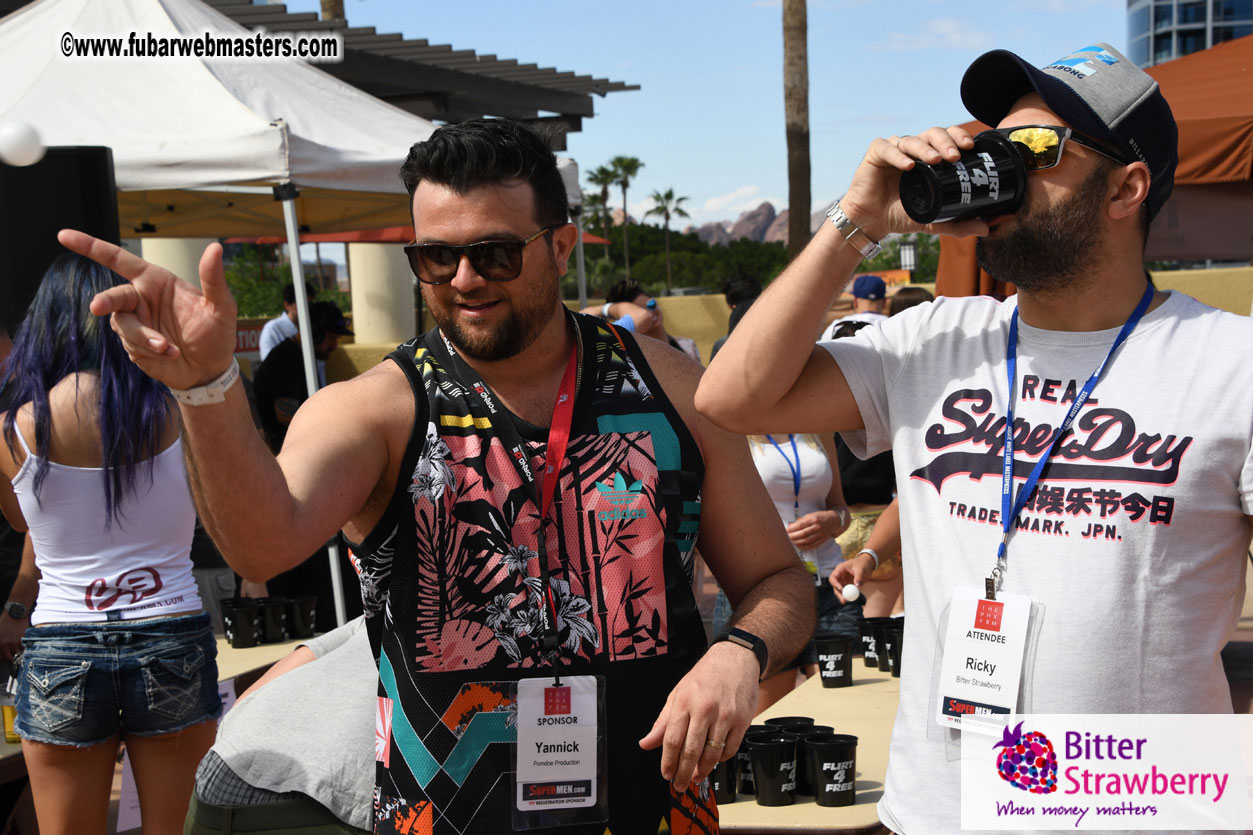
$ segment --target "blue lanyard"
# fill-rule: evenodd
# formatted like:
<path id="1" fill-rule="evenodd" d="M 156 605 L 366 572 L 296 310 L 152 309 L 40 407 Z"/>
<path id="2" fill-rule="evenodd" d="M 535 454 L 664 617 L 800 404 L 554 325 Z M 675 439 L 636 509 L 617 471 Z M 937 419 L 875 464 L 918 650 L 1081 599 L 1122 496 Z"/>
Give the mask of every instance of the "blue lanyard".
<path id="1" fill-rule="evenodd" d="M 795 458 L 795 466 L 793 461 L 779 445 L 770 434 L 766 434 L 767 438 L 783 458 L 787 464 L 792 475 L 794 488 L 794 509 L 799 512 L 799 493 L 801 485 L 801 462 L 794 435 L 788 435 Z"/>
<path id="2" fill-rule="evenodd" d="M 998 548 L 996 566 L 985 582 L 986 598 L 994 600 L 996 591 L 1000 589 L 1006 565 L 1007 542 L 1013 529 L 1013 524 L 1024 507 L 1060 437 L 1069 430 L 1080 410 L 1089 398 L 1110 359 L 1144 316 L 1153 298 L 1154 288 L 1149 284 L 1137 306 L 1119 333 L 1106 356 L 1085 383 L 1063 420 L 1053 434 L 1048 446 L 1040 456 L 1011 506 L 1014 473 L 1014 413 L 1018 327 L 1018 309 L 1012 314 L 1007 347 L 1008 404 L 1006 413 L 1001 504 L 1003 536 Z"/>

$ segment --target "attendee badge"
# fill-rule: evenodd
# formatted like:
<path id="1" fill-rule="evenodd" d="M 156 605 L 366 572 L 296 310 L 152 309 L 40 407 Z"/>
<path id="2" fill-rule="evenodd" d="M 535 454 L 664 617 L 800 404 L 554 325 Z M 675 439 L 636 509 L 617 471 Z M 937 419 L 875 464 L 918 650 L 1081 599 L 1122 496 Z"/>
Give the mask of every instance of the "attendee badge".
<path id="1" fill-rule="evenodd" d="M 596 806 L 601 793 L 598 781 L 603 778 L 599 760 L 598 730 L 600 723 L 598 680 L 596 676 L 562 676 L 558 685 L 552 675 L 542 678 L 523 679 L 518 682 L 517 758 L 516 763 L 516 808 L 522 812 L 579 809 Z"/>
<path id="2" fill-rule="evenodd" d="M 950 607 L 940 671 L 936 720 L 942 727 L 998 734 L 1016 709 L 1022 674 L 1032 600 L 1024 595 L 999 592 L 993 601 L 976 588 L 960 588 L 955 591 Z"/>

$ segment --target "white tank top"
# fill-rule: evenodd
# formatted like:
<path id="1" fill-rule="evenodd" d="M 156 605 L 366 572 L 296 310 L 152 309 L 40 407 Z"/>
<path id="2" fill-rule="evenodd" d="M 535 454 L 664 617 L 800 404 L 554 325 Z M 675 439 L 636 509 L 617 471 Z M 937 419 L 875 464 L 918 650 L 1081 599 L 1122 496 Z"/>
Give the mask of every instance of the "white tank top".
<path id="1" fill-rule="evenodd" d="M 815 511 L 827 509 L 827 498 L 832 482 L 831 463 L 822 449 L 814 446 L 807 438 L 797 435 L 795 453 L 787 434 L 773 436 L 779 450 L 765 438 L 754 438 L 750 445 L 754 464 L 784 524 L 789 524 L 799 517 Z M 841 558 L 841 550 L 834 538 L 829 538 L 818 549 L 797 551 L 811 571 L 815 571 L 817 582 L 824 582 Z M 798 496 L 794 488 L 793 470 L 797 465 L 798 454 L 800 463 L 800 490 Z"/>
<path id="2" fill-rule="evenodd" d="M 42 575 L 32 624 L 130 619 L 201 611 L 201 606 L 189 556 L 196 513 L 188 486 L 180 439 L 154 457 L 151 483 L 146 460 L 138 465 L 135 494 L 127 494 L 120 504 L 119 517 L 107 528 L 101 468 L 78 468 L 50 462 L 38 501 L 32 487 L 39 462 L 19 430 L 17 435 L 27 457 L 12 484 L 27 524 Z"/>

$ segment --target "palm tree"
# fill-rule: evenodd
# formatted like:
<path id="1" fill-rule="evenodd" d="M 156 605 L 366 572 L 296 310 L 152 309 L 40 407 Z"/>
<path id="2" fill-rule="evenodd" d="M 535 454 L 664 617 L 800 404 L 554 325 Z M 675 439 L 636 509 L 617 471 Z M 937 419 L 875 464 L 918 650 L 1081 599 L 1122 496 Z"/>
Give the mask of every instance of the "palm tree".
<path id="1" fill-rule="evenodd" d="M 666 287 L 668 294 L 671 288 L 671 270 L 669 241 L 671 217 L 689 217 L 688 213 L 680 206 L 688 197 L 675 197 L 673 188 L 668 188 L 665 192 L 655 191 L 649 196 L 654 205 L 646 212 L 645 216 L 656 215 L 662 217 L 665 234 Z"/>
<path id="2" fill-rule="evenodd" d="M 601 223 L 601 234 L 607 237 L 610 223 L 609 214 L 609 191 L 610 187 L 617 184 L 617 176 L 612 166 L 602 165 L 589 172 L 587 176 L 589 184 L 599 187 L 599 204 Z"/>
<path id="3" fill-rule="evenodd" d="M 609 260 L 609 248 L 607 236 L 607 218 L 608 208 L 600 192 L 583 192 L 583 210 L 600 224 L 602 236 L 606 237 L 606 242 L 603 260 Z"/>
<path id="4" fill-rule="evenodd" d="M 639 158 L 624 156 L 616 156 L 611 160 L 610 165 L 615 174 L 615 180 L 622 190 L 623 202 L 623 244 L 625 271 L 626 278 L 630 280 L 630 268 L 628 238 L 629 216 L 627 205 L 627 193 L 631 180 L 635 178 L 644 164 Z"/>
<path id="5" fill-rule="evenodd" d="M 785 125 L 788 159 L 789 209 L 788 240 L 789 259 L 796 258 L 811 236 L 810 223 L 811 204 L 808 99 L 807 37 L 807 19 L 806 0 L 782 0 L 784 47 L 783 67 L 785 104 Z"/>

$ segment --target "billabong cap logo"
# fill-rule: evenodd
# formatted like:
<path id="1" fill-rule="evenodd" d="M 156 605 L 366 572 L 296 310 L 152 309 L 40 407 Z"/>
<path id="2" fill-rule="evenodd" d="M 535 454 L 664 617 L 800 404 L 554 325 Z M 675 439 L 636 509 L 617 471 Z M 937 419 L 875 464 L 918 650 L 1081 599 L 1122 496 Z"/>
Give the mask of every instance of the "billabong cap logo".
<path id="1" fill-rule="evenodd" d="M 1088 46 L 1050 64 L 1046 69 L 1057 68 L 1067 68 L 1086 77 L 1096 73 L 1099 68 L 1098 62 L 1103 65 L 1112 66 L 1118 63 L 1118 58 L 1099 46 Z"/>
<path id="2" fill-rule="evenodd" d="M 623 475 L 619 472 L 614 475 L 612 486 L 600 483 L 595 484 L 598 490 L 612 505 L 620 506 L 632 503 L 638 498 L 643 488 L 640 480 L 634 480 L 629 485 Z"/>
<path id="3" fill-rule="evenodd" d="M 996 760 L 997 772 L 1003 780 L 1015 787 L 1034 794 L 1048 794 L 1057 790 L 1057 760 L 1053 745 L 1044 734 L 1036 731 L 1022 732 L 1023 723 L 1019 722 L 1012 730 L 1007 727 L 1003 731 L 1003 739 L 992 747 L 1001 749 Z"/>

